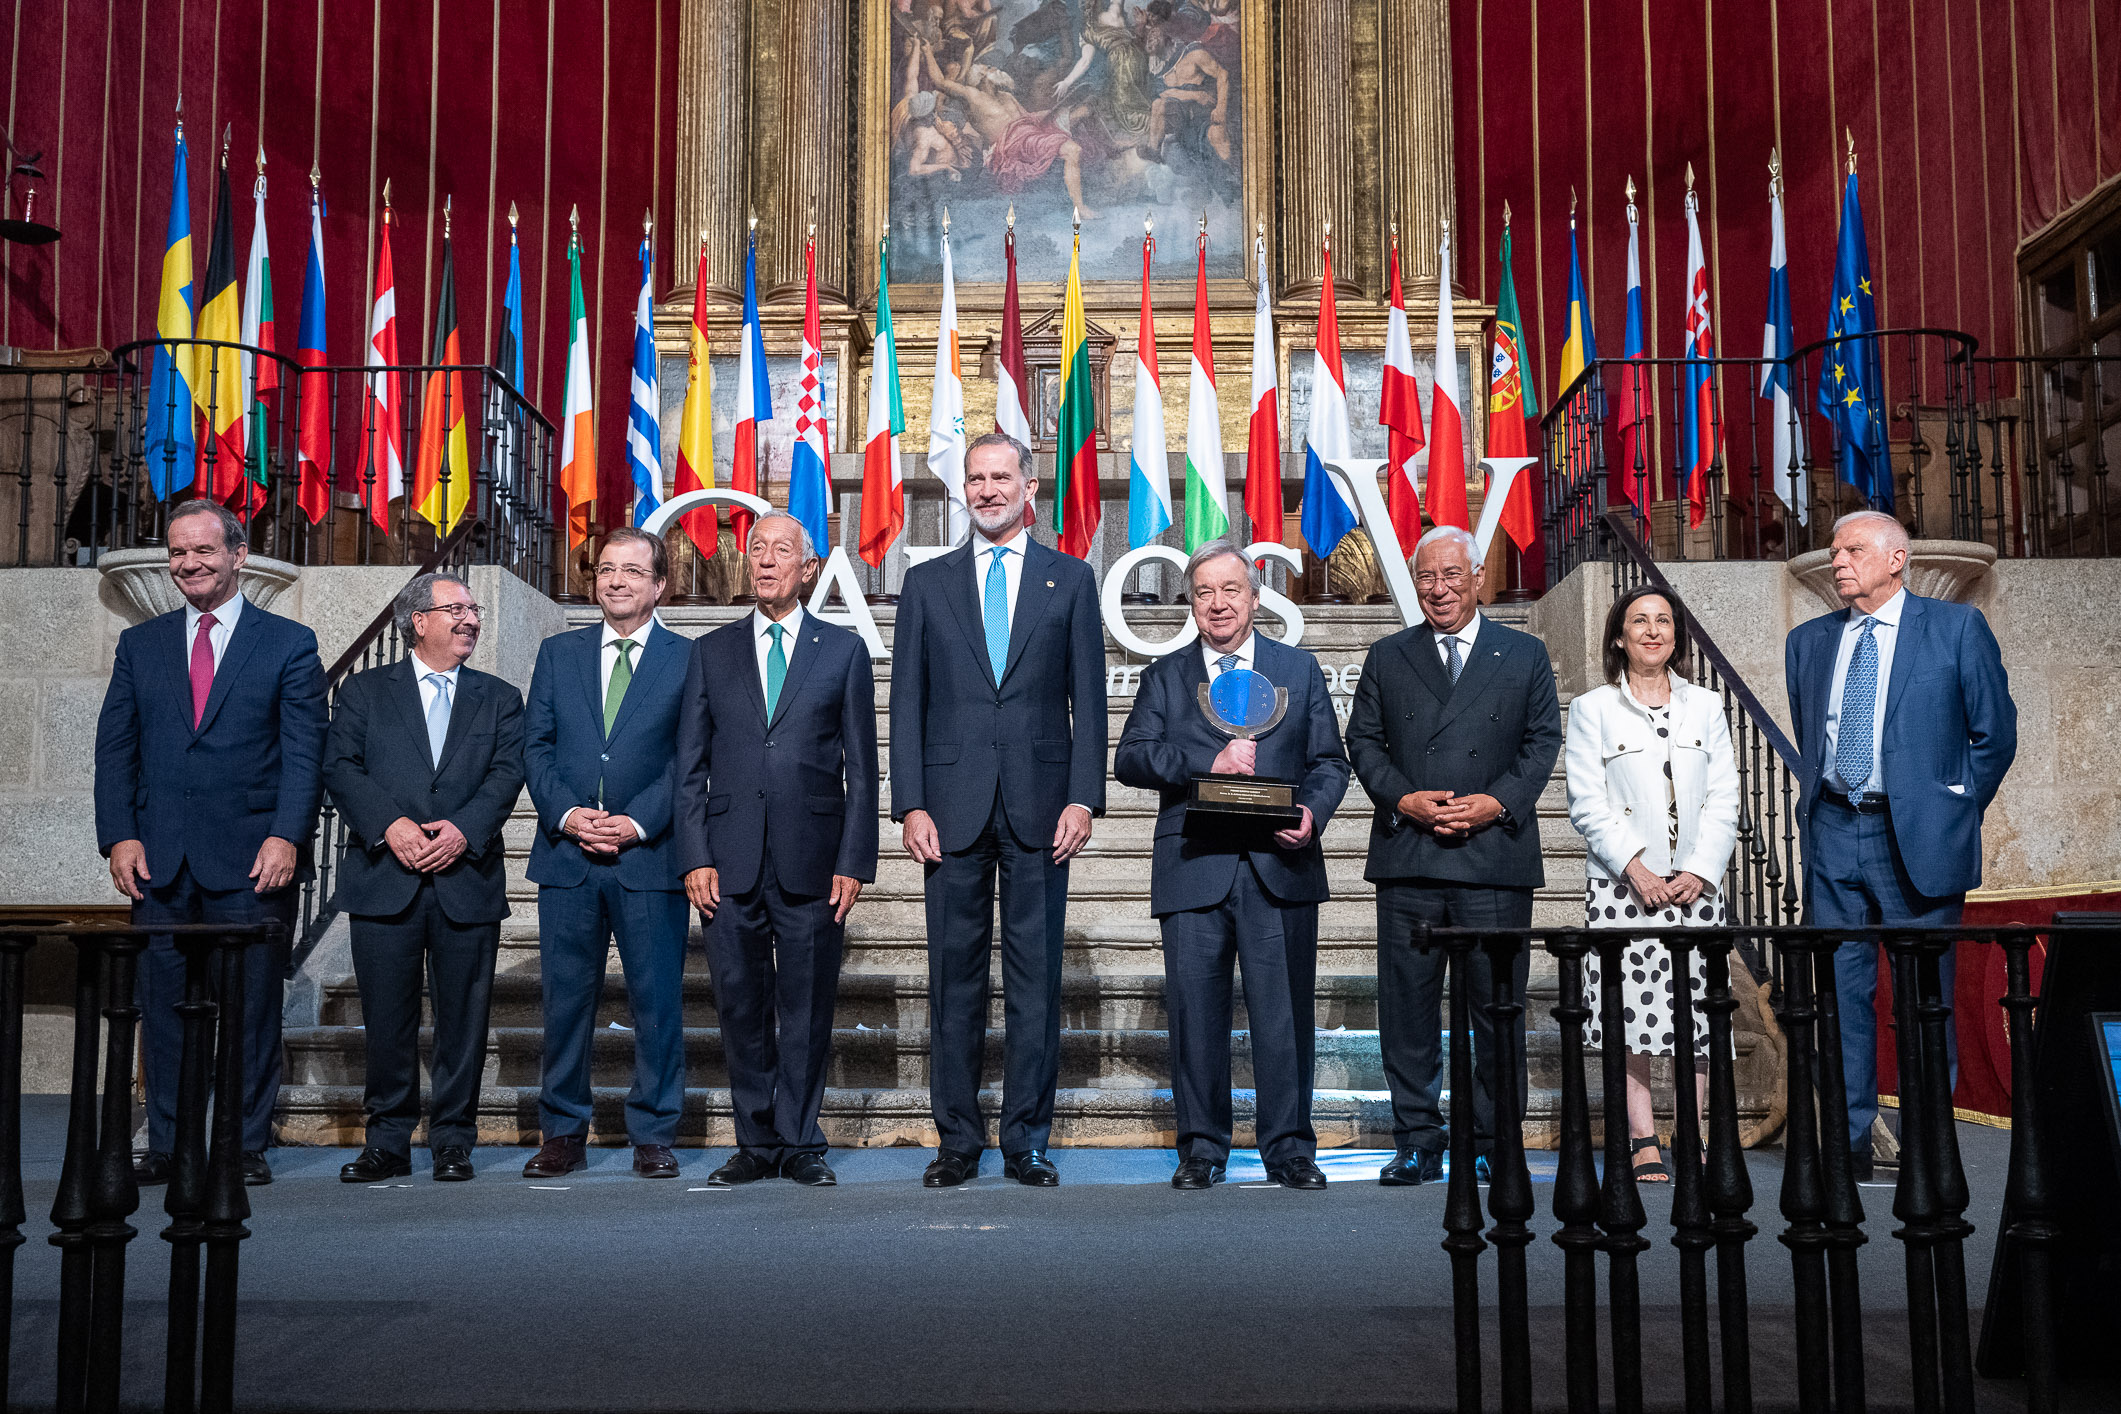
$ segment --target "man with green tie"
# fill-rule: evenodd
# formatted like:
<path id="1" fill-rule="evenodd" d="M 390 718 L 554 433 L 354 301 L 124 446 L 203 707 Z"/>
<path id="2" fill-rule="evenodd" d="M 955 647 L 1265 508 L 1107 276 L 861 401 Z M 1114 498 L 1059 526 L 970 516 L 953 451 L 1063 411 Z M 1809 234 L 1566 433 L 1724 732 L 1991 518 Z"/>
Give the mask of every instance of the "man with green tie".
<path id="1" fill-rule="evenodd" d="M 819 556 L 800 520 L 775 510 L 754 523 L 745 552 L 758 605 L 754 612 L 695 641 L 677 716 L 677 849 L 686 892 L 703 916 L 738 1149 L 707 1181 L 730 1186 L 778 1175 L 812 1187 L 835 1184 L 820 1119 L 847 914 L 875 873 L 878 845 L 876 708 L 869 655 L 860 637 L 804 611 L 799 598 L 819 569 Z"/>

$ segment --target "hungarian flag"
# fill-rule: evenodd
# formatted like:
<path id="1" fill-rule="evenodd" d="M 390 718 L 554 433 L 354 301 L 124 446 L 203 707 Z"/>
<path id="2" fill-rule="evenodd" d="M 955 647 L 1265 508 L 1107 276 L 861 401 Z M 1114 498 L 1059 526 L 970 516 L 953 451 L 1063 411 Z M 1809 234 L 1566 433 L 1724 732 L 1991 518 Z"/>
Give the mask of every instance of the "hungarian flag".
<path id="1" fill-rule="evenodd" d="M 180 117 L 175 130 L 172 185 L 161 271 L 156 333 L 164 341 L 153 348 L 143 452 L 153 494 L 160 501 L 193 484 L 197 453 L 194 390 L 198 382 L 192 299 L 193 261 L 189 215 L 188 156 Z"/>
<path id="2" fill-rule="evenodd" d="M 311 205 L 311 234 L 298 327 L 296 361 L 304 371 L 298 375 L 298 426 L 297 431 L 298 505 L 313 524 L 321 522 L 330 509 L 330 482 L 331 446 L 329 376 L 321 371 L 325 363 L 325 285 L 321 223 L 323 204 L 313 181 Z"/>
<path id="3" fill-rule="evenodd" d="M 675 481 L 677 494 L 713 488 L 712 381 L 706 303 L 707 255 L 704 233 L 699 248 L 691 321 L 688 328 L 688 382 L 681 417 Z M 719 548 L 720 511 L 710 504 L 684 514 L 679 522 L 703 558 L 712 557 Z"/>
<path id="4" fill-rule="evenodd" d="M 1428 468 L 1425 501 L 1431 525 L 1472 529 L 1467 506 L 1461 399 L 1450 283 L 1451 255 L 1448 223 L 1440 246 L 1437 327 L 1433 369 L 1432 401 L 1428 425 Z"/>
<path id="5" fill-rule="evenodd" d="M 1653 396 L 1649 373 L 1639 248 L 1639 215 L 1629 179 L 1627 215 L 1629 226 L 1623 366 L 1614 403 L 1621 453 L 1616 475 L 1626 499 L 1645 515 L 1657 494 L 1657 473 L 1651 424 Z"/>
<path id="6" fill-rule="evenodd" d="M 744 296 L 744 324 L 740 345 L 731 489 L 759 495 L 762 482 L 758 460 L 758 438 L 761 425 L 772 420 L 770 392 L 756 289 L 756 236 L 753 228 L 747 247 Z M 738 553 L 746 551 L 753 518 L 747 511 L 732 510 L 731 521 Z"/>
<path id="7" fill-rule="evenodd" d="M 1716 355 L 1709 308 L 1709 284 L 1698 221 L 1698 199 L 1690 186 L 1684 200 L 1688 234 L 1687 303 L 1684 331 L 1684 384 L 1681 398 L 1679 436 L 1681 473 L 1684 477 L 1689 527 L 1701 525 L 1707 512 L 1707 482 L 1720 454 L 1720 429 L 1716 415 L 1713 361 Z"/>
<path id="8" fill-rule="evenodd" d="M 1209 541 L 1229 535 L 1227 487 L 1205 277 L 1205 230 L 1197 235 L 1196 281 L 1186 445 L 1184 516 L 1184 545 L 1189 554 Z"/>
<path id="9" fill-rule="evenodd" d="M 1056 527 L 1062 552 L 1085 559 L 1094 544 L 1101 514 L 1094 410 L 1084 308 L 1079 269 L 1080 233 L 1074 238 L 1064 300 L 1054 502 Z"/>
<path id="10" fill-rule="evenodd" d="M 1525 345 L 1511 265 L 1511 230 L 1506 221 L 1501 247 L 1499 292 L 1490 367 L 1488 453 L 1491 462 L 1528 456 Z M 1497 522 L 1521 552 L 1528 551 L 1538 534 L 1531 469 L 1517 466 L 1490 476 L 1485 499 L 1501 504 Z M 1491 518 L 1484 505 L 1483 523 Z"/>
<path id="11" fill-rule="evenodd" d="M 597 490 L 594 420 L 594 400 L 590 362 L 590 340 L 581 280 L 581 248 L 578 235 L 570 235 L 568 255 L 570 276 L 569 340 L 562 412 L 559 482 L 568 507 L 568 544 L 570 549 L 588 539 Z"/>
<path id="12" fill-rule="evenodd" d="M 1141 315 L 1138 327 L 1132 445 L 1129 481 L 1129 546 L 1136 549 L 1151 542 L 1172 524 L 1165 424 L 1150 292 L 1153 237 L 1145 232 L 1142 251 Z"/>
<path id="13" fill-rule="evenodd" d="M 1386 502 L 1389 518 L 1403 551 L 1409 554 L 1421 535 L 1421 511 L 1414 458 L 1426 446 L 1404 302 L 1399 249 L 1395 235 L 1391 249 L 1389 274 L 1390 302 L 1379 421 L 1388 429 Z"/>
<path id="14" fill-rule="evenodd" d="M 254 187 L 254 226 L 243 286 L 242 319 L 242 343 L 266 356 L 276 351 L 270 269 L 265 218 L 265 181 L 261 168 Z M 269 440 L 264 395 L 279 388 L 278 359 L 246 352 L 249 424 L 246 434 L 249 455 L 245 470 L 252 489 L 245 490 L 245 515 L 261 502 L 268 478 Z"/>
<path id="15" fill-rule="evenodd" d="M 1305 474 L 1300 520 L 1302 532 L 1313 553 L 1322 559 L 1330 556 L 1348 532 L 1358 526 L 1358 511 L 1340 482 L 1325 469 L 1328 461 L 1343 465 L 1352 457 L 1352 437 L 1347 412 L 1346 383 L 1339 339 L 1329 236 L 1323 247 L 1323 270 L 1310 399 L 1310 422 L 1305 441 Z"/>
<path id="16" fill-rule="evenodd" d="M 859 549 L 862 559 L 879 568 L 904 523 L 904 502 L 899 440 L 905 426 L 889 297 L 888 237 L 879 241 L 879 304 L 875 324 L 864 452 Z M 958 429 L 960 453 L 963 445 L 961 412 Z M 948 334 L 954 340 L 954 327 Z"/>
<path id="17" fill-rule="evenodd" d="M 1028 410 L 1029 379 L 1022 341 L 1018 282 L 1013 230 L 1015 217 L 1011 206 L 1004 244 L 1006 274 L 1001 341 L 997 364 L 996 429 L 1012 437 L 1028 449 L 1034 445 Z M 969 510 L 954 501 L 949 507 L 949 541 L 954 545 L 969 533 Z M 1035 522 L 1035 509 L 1027 500 L 1024 519 L 1027 528 Z"/>
<path id="18" fill-rule="evenodd" d="M 1271 298 L 1264 235 L 1255 236 L 1256 286 L 1255 324 L 1250 373 L 1251 412 L 1249 417 L 1244 505 L 1253 541 L 1281 543 L 1284 538 L 1281 439 L 1278 418 L 1278 358 L 1271 311 Z"/>
<path id="19" fill-rule="evenodd" d="M 202 480 L 215 500 L 226 501 L 238 495 L 246 485 L 247 362 L 238 349 L 242 341 L 242 306 L 233 251 L 231 198 L 225 151 L 218 174 L 216 212 L 211 234 L 204 295 L 198 319 L 198 338 L 228 347 L 205 346 L 197 351 L 202 376 L 192 387 L 198 410 L 207 417 L 209 441 L 200 448 Z"/>
<path id="20" fill-rule="evenodd" d="M 392 222 L 387 186 L 381 219 L 380 246 L 366 357 L 367 373 L 361 429 L 361 454 L 356 480 L 375 526 L 387 534 L 389 529 L 389 503 L 404 493 L 398 346 L 390 233 Z"/>
<path id="21" fill-rule="evenodd" d="M 422 412 L 412 496 L 417 513 L 444 537 L 455 529 L 471 498 L 471 482 L 462 373 L 437 367 L 428 371 L 422 396 Z M 451 240 L 445 227 L 440 289 L 429 362 L 434 365 L 462 364 Z"/>
<path id="22" fill-rule="evenodd" d="M 964 412 L 964 393 L 947 208 L 940 240 L 942 279 L 941 305 L 934 362 L 926 464 L 945 489 L 944 536 L 946 544 L 955 545 L 969 532 L 964 487 L 964 464 L 967 441 Z M 1016 295 L 1012 277 L 1007 298 L 1013 300 Z M 898 393 L 894 383 L 893 406 L 898 407 Z"/>
<path id="23" fill-rule="evenodd" d="M 815 272 L 815 235 L 805 239 L 805 311 L 800 358 L 801 368 L 794 444 L 791 454 L 788 489 L 788 510 L 807 530 L 813 547 L 821 556 L 829 553 L 829 513 L 831 502 L 827 417 L 822 396 L 822 333 L 820 305 Z"/>

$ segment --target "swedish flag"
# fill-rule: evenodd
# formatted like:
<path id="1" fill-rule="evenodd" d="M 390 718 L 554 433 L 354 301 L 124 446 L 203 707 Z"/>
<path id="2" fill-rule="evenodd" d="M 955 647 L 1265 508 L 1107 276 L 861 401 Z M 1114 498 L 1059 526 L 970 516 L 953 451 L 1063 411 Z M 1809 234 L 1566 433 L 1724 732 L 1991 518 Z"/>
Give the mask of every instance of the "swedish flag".
<path id="1" fill-rule="evenodd" d="M 1857 180 L 1853 170 L 1846 180 L 1827 334 L 1830 340 L 1823 357 L 1819 379 L 1818 410 L 1835 428 L 1837 478 L 1860 489 L 1875 507 L 1891 512 L 1895 498 L 1875 308 Z"/>

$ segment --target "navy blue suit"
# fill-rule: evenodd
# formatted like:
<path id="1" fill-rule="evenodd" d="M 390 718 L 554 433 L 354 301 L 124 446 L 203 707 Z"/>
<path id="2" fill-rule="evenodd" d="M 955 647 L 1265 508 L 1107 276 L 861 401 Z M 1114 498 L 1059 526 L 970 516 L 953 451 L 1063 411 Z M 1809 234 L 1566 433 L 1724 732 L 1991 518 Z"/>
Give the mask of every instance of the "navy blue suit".
<path id="1" fill-rule="evenodd" d="M 892 816 L 924 809 L 935 823 L 944 860 L 924 867 L 930 969 L 931 1101 L 942 1149 L 977 1156 L 987 1133 L 978 1098 L 989 1003 L 989 972 L 997 875 L 1001 894 L 1006 1037 L 1000 1140 L 1005 1155 L 1048 1145 L 1058 1076 L 1060 987 L 1068 869 L 1050 857 L 1060 815 L 1072 803 L 1103 814 L 1107 739 L 1104 637 L 1089 565 L 1031 541 L 1026 534 L 1021 576 L 999 685 L 988 652 L 973 558 L 980 539 L 907 571 L 897 611 L 890 707 Z"/>
<path id="2" fill-rule="evenodd" d="M 96 736 L 95 806 L 99 848 L 105 856 L 122 840 L 140 840 L 151 877 L 133 911 L 135 922 L 250 922 L 276 918 L 291 926 L 298 892 L 294 886 L 258 896 L 249 874 L 267 837 L 283 838 L 298 847 L 298 878 L 307 877 L 320 794 L 320 765 L 326 725 L 326 684 L 312 630 L 246 603 L 233 624 L 201 721 L 194 727 L 183 610 L 159 616 L 121 634 Z M 155 937 L 141 960 L 139 980 L 150 1149 L 166 1153 L 172 1148 L 181 1025 L 174 1011 L 184 989 L 183 961 L 168 937 Z M 271 1144 L 271 1118 L 282 1071 L 281 1016 L 289 951 L 287 945 L 246 950 L 244 1149 L 261 1152 Z"/>
<path id="3" fill-rule="evenodd" d="M 779 1162 L 827 1148 L 820 1124 L 844 934 L 829 898 L 834 874 L 869 883 L 875 876 L 878 846 L 876 714 L 872 671 L 866 646 L 858 636 L 799 609 L 782 625 L 795 635 L 784 680 L 769 720 L 757 652 L 758 615 L 750 614 L 694 641 L 677 726 L 677 855 L 681 871 L 714 868 L 722 901 L 704 929 L 740 1147 Z"/>
<path id="4" fill-rule="evenodd" d="M 1276 846 L 1267 826 L 1185 830 L 1192 779 L 1207 772 L 1230 739 L 1209 726 L 1199 707 L 1198 690 L 1210 680 L 1201 645 L 1191 644 L 1146 667 L 1115 756 L 1114 774 L 1124 784 L 1159 792 L 1151 884 L 1152 911 L 1161 921 L 1179 1157 L 1225 1163 L 1232 1139 L 1231 1050 L 1233 964 L 1241 968 L 1251 1040 L 1258 1149 L 1269 1166 L 1316 1155 L 1316 1138 L 1310 1116 L 1315 1057 L 1317 904 L 1329 896 L 1320 839 L 1346 791 L 1351 772 L 1323 674 L 1313 654 L 1255 635 L 1253 668 L 1289 696 L 1284 719 L 1257 741 L 1254 775 L 1298 782 L 1294 803 L 1312 810 L 1312 838 L 1294 851 Z"/>
<path id="5" fill-rule="evenodd" d="M 683 893 L 673 826 L 675 742 L 690 641 L 652 621 L 634 635 L 633 672 L 608 736 L 604 724 L 604 658 L 616 663 L 617 651 L 603 649 L 604 623 L 550 637 L 541 645 L 525 709 L 524 775 L 538 817 L 527 874 L 540 888 L 539 915 L 543 1029 L 540 1123 L 544 1138 L 587 1136 L 592 1116 L 591 1061 L 608 946 L 615 939 L 626 983 L 636 1065 L 625 1111 L 630 1143 L 669 1146 L 676 1138 L 685 1082 L 682 979 L 689 910 Z M 589 854 L 561 827 L 570 810 L 597 807 L 633 820 L 642 837 L 613 856 Z"/>
<path id="6" fill-rule="evenodd" d="M 1997 642 L 1984 617 L 1971 606 L 1905 594 L 1884 693 L 1884 727 L 1873 748 L 1886 800 L 1884 812 L 1857 813 L 1823 780 L 1833 764 L 1826 737 L 1838 648 L 1853 609 L 1821 615 L 1791 631 L 1786 642 L 1786 684 L 1795 740 L 1804 766 L 1798 818 L 1805 851 L 1807 921 L 1819 926 L 1890 924 L 1953 926 L 1961 920 L 1965 893 L 1979 885 L 1982 871 L 1981 820 L 2016 755 L 2016 714 Z M 1851 942 L 1836 949 L 1835 973 L 1850 1139 L 1857 1153 L 1865 1153 L 1876 1110 L 1875 946 Z M 1941 967 L 1944 996 L 1949 1005 L 1955 972 L 1948 952 Z"/>

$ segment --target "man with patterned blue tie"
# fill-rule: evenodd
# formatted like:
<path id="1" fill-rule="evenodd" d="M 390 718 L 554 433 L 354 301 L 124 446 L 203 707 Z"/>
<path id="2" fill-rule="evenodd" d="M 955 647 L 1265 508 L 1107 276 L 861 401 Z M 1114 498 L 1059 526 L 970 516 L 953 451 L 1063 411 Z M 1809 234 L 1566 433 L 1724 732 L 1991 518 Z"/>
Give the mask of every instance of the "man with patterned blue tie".
<path id="1" fill-rule="evenodd" d="M 987 1133 L 978 1099 L 987 1027 L 996 888 L 999 879 L 1006 1034 L 999 1136 L 1006 1176 L 1028 1186 L 1055 1186 L 1059 1171 L 1047 1156 L 1058 1078 L 1060 985 L 1069 860 L 1083 848 L 1104 805 L 1107 737 L 1104 644 L 1094 576 L 1085 562 L 1035 543 L 1025 527 L 1025 510 L 1038 488 L 1030 450 L 999 431 L 971 442 L 965 457 L 965 495 L 975 533 L 964 546 L 907 571 L 897 612 L 890 708 L 892 809 L 909 855 L 924 864 L 930 976 L 931 1104 L 940 1150 L 922 1178 L 929 1187 L 953 1187 L 975 1176 Z"/>
<path id="2" fill-rule="evenodd" d="M 1961 918 L 1965 894 L 1981 883 L 1981 819 L 2015 757 L 2017 719 L 1997 641 L 1982 615 L 1970 606 L 1916 596 L 1904 588 L 1910 537 L 1896 519 L 1878 511 L 1858 511 L 1836 521 L 1832 554 L 1836 589 L 1847 608 L 1812 619 L 1791 632 L 1786 643 L 1786 684 L 1795 738 L 1806 770 L 1798 816 L 1803 833 L 1808 921 L 1819 926 L 1954 926 Z M 1836 950 L 1835 972 L 1851 1155 L 1858 1182 L 1872 1177 L 1870 1134 L 1877 1113 L 1875 993 L 1878 949 L 1868 942 L 1849 942 Z M 1952 997 L 1953 974 L 1949 952 L 1941 969 L 1944 997 Z"/>

